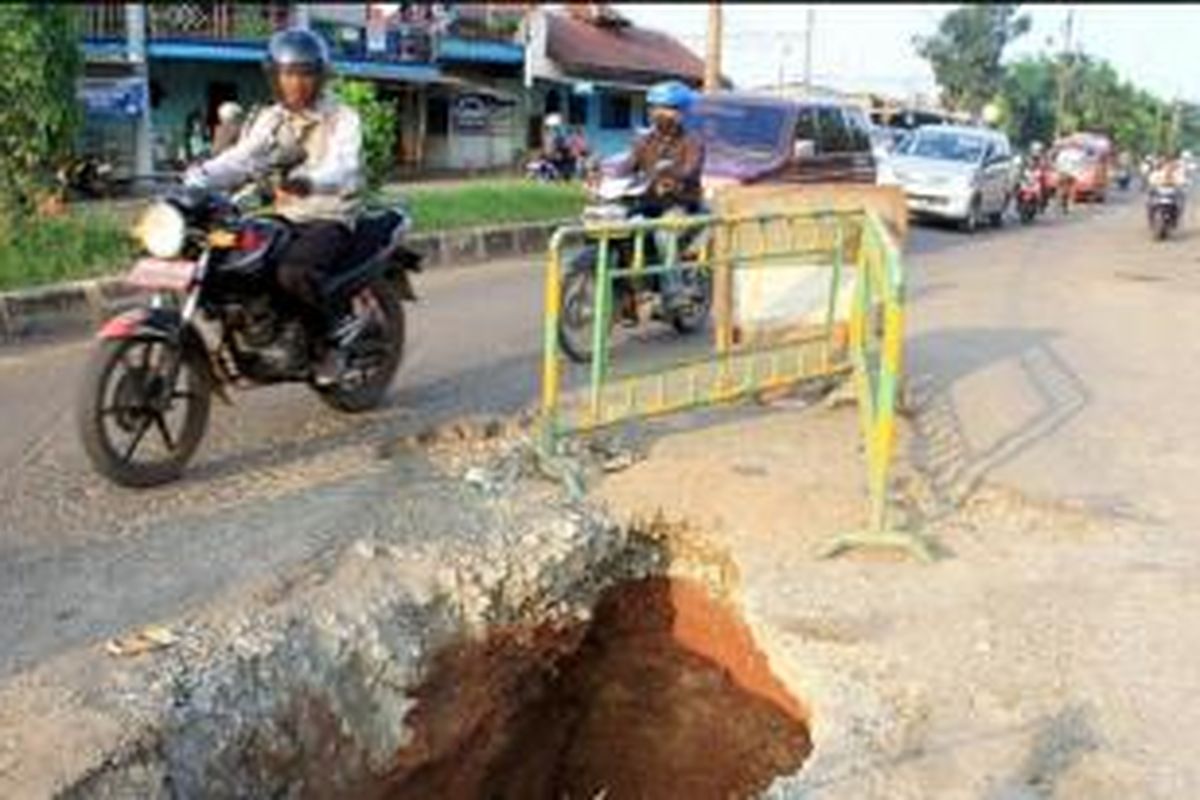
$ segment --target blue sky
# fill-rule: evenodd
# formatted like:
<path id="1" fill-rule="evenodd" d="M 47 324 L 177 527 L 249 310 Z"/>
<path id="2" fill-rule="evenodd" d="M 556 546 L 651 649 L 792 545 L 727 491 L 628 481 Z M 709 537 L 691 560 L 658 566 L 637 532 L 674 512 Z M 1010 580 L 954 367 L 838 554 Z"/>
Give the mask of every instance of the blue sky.
<path id="1" fill-rule="evenodd" d="M 1033 18 L 1033 30 L 1011 47 L 1007 57 L 1044 50 L 1050 38 L 1059 48 L 1068 7 L 1075 7 L 1075 37 L 1087 53 L 1107 58 L 1122 76 L 1168 99 L 1178 96 L 1200 102 L 1200 5 L 1128 4 L 1099 5 L 1079 4 L 1028 5 L 1023 10 Z M 934 79 L 928 64 L 916 55 L 910 41 L 913 35 L 931 33 L 952 5 L 892 4 L 814 5 L 813 82 L 851 90 L 874 89 L 901 96 L 934 90 Z M 777 82 L 782 64 L 785 81 L 802 79 L 806 4 L 756 4 L 726 3 L 724 21 L 726 38 L 724 71 L 741 86 L 749 87 Z M 672 33 L 702 55 L 708 4 L 618 3 L 615 7 L 636 22 Z"/>

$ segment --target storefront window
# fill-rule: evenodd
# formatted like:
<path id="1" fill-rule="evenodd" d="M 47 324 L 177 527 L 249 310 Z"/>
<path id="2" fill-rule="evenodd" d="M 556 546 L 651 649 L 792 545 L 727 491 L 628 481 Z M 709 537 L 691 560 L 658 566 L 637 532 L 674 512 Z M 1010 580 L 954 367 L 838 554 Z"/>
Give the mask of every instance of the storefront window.
<path id="1" fill-rule="evenodd" d="M 588 97 L 581 95 L 572 95 L 569 100 L 568 117 L 568 123 L 572 125 L 588 125 Z"/>
<path id="2" fill-rule="evenodd" d="M 438 95 L 430 95 L 427 99 L 427 126 L 426 133 L 430 136 L 447 136 L 449 131 L 449 122 L 450 118 L 449 107 L 449 102 L 446 97 Z"/>
<path id="3" fill-rule="evenodd" d="M 632 124 L 632 101 L 628 95 L 602 95 L 600 107 L 600 127 L 607 130 L 628 130 Z"/>

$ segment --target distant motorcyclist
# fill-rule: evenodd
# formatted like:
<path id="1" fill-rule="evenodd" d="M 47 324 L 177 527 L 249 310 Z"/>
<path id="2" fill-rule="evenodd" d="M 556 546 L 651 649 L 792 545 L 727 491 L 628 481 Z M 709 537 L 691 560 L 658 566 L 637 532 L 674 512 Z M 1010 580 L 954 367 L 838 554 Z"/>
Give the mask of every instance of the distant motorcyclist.
<path id="1" fill-rule="evenodd" d="M 684 115 L 694 102 L 694 92 L 686 85 L 675 80 L 651 86 L 646 98 L 652 128 L 636 141 L 628 158 L 616 167 L 617 174 L 637 174 L 648 178 L 651 182 L 640 212 L 642 216 L 653 218 L 676 214 L 698 214 L 702 209 L 701 178 L 704 164 L 705 152 L 703 141 L 696 135 L 684 129 Z M 659 276 L 663 303 L 666 312 L 674 312 L 687 302 L 682 296 L 682 278 L 677 270 L 669 270 Z M 667 236 L 659 235 L 659 252 L 663 252 Z"/>
<path id="2" fill-rule="evenodd" d="M 336 354 L 360 333 L 360 324 L 347 308 L 325 308 L 318 288 L 324 276 L 337 266 L 350 244 L 363 184 L 363 137 L 360 116 L 351 107 L 321 93 L 331 64 L 324 40 L 308 30 L 296 29 L 276 33 L 270 40 L 264 65 L 277 102 L 257 115 L 236 144 L 218 156 L 188 171 L 184 182 L 195 187 L 228 190 L 269 174 L 280 176 L 275 195 L 276 212 L 294 223 L 294 235 L 280 259 L 277 280 L 282 291 L 297 304 L 310 330 L 326 342 L 325 357 L 317 369 L 318 383 L 336 382 L 340 368 Z"/>
<path id="3" fill-rule="evenodd" d="M 230 100 L 221 104 L 217 109 L 218 123 L 214 130 L 212 148 L 214 157 L 219 155 L 235 145 L 241 133 L 244 119 L 244 109 L 237 103 Z"/>
<path id="4" fill-rule="evenodd" d="M 1034 141 L 1030 144 L 1029 151 L 1029 164 L 1031 168 L 1037 169 L 1045 167 L 1047 162 L 1044 145 L 1039 141 Z"/>
<path id="5" fill-rule="evenodd" d="M 553 113 L 546 116 L 543 125 L 542 157 L 554 167 L 559 178 L 565 180 L 574 176 L 576 167 L 575 158 L 560 114 Z"/>
<path id="6" fill-rule="evenodd" d="M 1187 182 L 1186 170 L 1180 156 L 1178 149 L 1173 149 L 1155 165 L 1148 178 L 1148 186 L 1156 187 L 1182 188 Z"/>

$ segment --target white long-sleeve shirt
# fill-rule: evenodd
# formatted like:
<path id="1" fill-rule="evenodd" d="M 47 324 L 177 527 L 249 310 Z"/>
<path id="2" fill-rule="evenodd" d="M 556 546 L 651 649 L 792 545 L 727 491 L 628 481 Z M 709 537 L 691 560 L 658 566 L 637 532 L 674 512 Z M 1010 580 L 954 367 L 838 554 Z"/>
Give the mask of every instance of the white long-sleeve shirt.
<path id="1" fill-rule="evenodd" d="M 280 104 L 272 105 L 258 114 L 236 144 L 221 154 L 189 170 L 184 178 L 188 185 L 221 190 L 231 190 L 268 171 L 275 153 L 299 147 L 305 155 L 303 162 L 288 173 L 289 177 L 303 177 L 312 181 L 311 195 L 280 204 L 277 209 L 279 214 L 295 222 L 330 219 L 352 224 L 363 185 L 363 148 L 361 119 L 352 107 L 324 97 L 311 109 L 290 111 Z"/>

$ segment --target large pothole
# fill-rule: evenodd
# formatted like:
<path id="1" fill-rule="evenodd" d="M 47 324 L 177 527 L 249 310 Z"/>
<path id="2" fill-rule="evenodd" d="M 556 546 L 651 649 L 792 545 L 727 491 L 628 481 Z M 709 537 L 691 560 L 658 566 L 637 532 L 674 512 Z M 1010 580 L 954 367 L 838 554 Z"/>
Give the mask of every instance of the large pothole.
<path id="1" fill-rule="evenodd" d="M 796 773 L 811 750 L 806 711 L 773 674 L 747 628 L 727 605 L 713 599 L 698 582 L 657 577 L 620 584 L 602 594 L 591 622 L 579 630 L 527 632 L 501 631 L 474 645 L 444 653 L 433 681 L 417 692 L 421 699 L 413 715 L 420 744 L 400 754 L 394 774 L 366 793 L 397 800 L 412 798 L 736 798 L 754 796 L 778 776 Z M 575 643 L 563 654 L 545 658 L 566 643 Z"/>
<path id="2" fill-rule="evenodd" d="M 627 531 L 582 506 L 554 507 L 536 495 L 521 505 L 500 504 L 509 527 L 472 547 L 425 553 L 369 541 L 356 544 L 330 565 L 262 596 L 266 604 L 239 608 L 236 597 L 184 627 L 176 647 L 123 665 L 78 703 L 56 690 L 8 717 L 51 720 L 27 736 L 0 716 L 0 732 L 17 731 L 11 750 L 22 758 L 16 773 L 0 777 L 5 796 L 120 797 L 457 798 L 750 797 L 800 770 L 811 750 L 807 708 L 777 678 L 730 599 L 737 593 L 737 565 L 693 530 L 656 521 Z M 71 661 L 46 684 L 70 689 L 91 680 L 88 661 Z M 73 757 L 61 760 L 52 740 L 65 742 Z"/>

